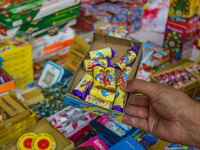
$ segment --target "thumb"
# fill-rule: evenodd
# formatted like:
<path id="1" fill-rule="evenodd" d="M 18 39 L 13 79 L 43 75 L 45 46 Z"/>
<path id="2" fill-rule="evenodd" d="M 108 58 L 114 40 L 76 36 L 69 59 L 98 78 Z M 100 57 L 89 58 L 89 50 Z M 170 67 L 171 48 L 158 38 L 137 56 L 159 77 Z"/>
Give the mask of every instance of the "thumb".
<path id="1" fill-rule="evenodd" d="M 133 80 L 129 80 L 125 82 L 121 83 L 120 88 L 126 92 L 131 93 L 139 93 L 149 96 L 151 99 L 151 97 L 155 97 L 155 96 L 163 91 L 162 89 L 166 87 L 163 86 L 155 83 L 144 81 L 145 80 L 135 79 L 131 79 Z"/>

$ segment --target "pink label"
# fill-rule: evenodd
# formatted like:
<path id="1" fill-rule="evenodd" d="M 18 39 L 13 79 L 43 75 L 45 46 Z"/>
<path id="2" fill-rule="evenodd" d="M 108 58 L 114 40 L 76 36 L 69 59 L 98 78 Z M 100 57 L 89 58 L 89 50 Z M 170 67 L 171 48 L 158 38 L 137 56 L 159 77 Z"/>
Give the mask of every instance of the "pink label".
<path id="1" fill-rule="evenodd" d="M 87 146 L 91 146 L 95 148 L 97 150 L 106 150 L 109 148 L 97 137 L 95 137 L 91 139 L 85 143 L 80 146 L 81 147 Z"/>

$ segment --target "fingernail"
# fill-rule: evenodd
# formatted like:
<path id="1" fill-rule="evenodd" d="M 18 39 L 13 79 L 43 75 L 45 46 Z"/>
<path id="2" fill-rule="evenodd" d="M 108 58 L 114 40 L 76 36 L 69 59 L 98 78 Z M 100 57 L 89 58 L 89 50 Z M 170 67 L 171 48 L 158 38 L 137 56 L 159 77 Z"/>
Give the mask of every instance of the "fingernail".
<path id="1" fill-rule="evenodd" d="M 126 89 L 127 85 L 127 81 L 123 82 L 122 82 L 120 87 L 122 88 L 120 89 Z"/>

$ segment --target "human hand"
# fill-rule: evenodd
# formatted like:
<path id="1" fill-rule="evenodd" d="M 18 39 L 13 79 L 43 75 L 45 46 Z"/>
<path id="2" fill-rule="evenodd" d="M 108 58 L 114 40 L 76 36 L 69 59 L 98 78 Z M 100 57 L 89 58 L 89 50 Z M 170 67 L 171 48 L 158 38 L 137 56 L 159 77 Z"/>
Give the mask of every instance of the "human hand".
<path id="1" fill-rule="evenodd" d="M 131 93 L 140 93 L 144 95 L 137 95 L 131 94 L 130 96 L 129 105 L 126 107 L 125 114 L 123 121 L 126 124 L 150 133 L 154 136 L 158 138 L 169 142 L 181 144 L 188 145 L 196 147 L 200 147 L 200 118 L 199 120 L 200 112 L 200 103 L 195 102 L 182 92 L 173 88 L 137 79 L 134 79 L 129 81 L 121 83 L 120 88 L 125 91 Z"/>

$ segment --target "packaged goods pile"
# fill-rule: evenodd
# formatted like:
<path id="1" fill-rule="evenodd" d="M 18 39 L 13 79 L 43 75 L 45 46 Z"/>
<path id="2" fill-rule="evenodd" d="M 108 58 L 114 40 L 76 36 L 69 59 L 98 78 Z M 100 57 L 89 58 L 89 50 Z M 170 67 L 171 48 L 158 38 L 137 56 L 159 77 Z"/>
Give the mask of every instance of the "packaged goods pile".
<path id="1" fill-rule="evenodd" d="M 200 73 L 200 0 L 79 0 L 0 0 L 0 137 L 0 149 L 5 150 L 134 150 L 199 150 L 200 137 L 199 133 Z"/>

